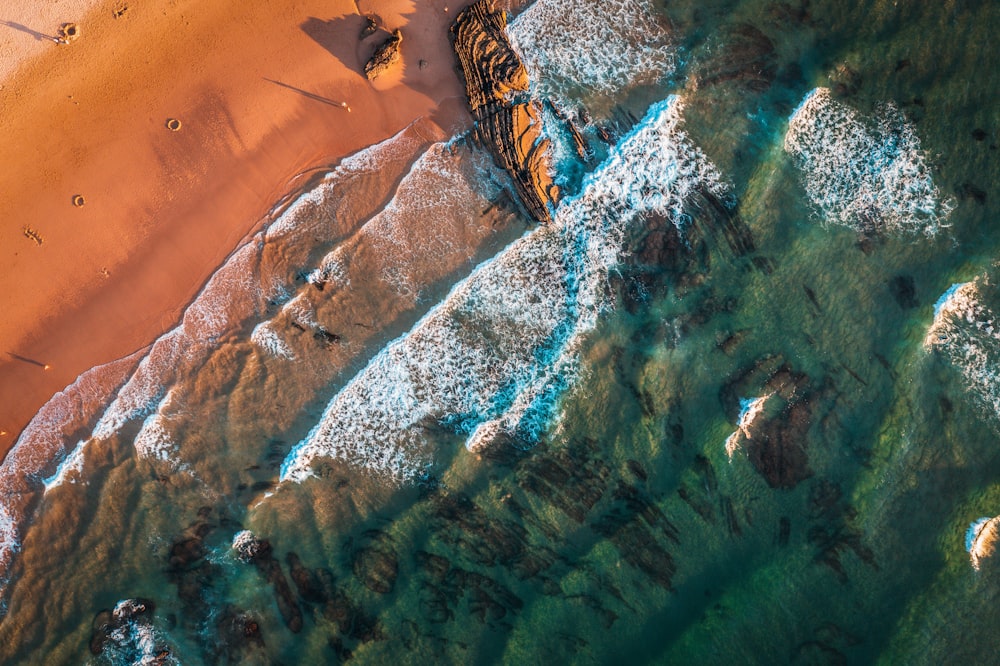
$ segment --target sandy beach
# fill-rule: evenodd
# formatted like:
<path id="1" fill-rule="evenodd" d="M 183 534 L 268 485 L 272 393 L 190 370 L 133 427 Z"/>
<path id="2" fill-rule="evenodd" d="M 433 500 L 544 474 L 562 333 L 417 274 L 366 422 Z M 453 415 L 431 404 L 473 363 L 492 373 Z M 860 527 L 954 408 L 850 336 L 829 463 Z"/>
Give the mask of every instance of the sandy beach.
<path id="1" fill-rule="evenodd" d="M 66 14 L 53 21 L 51 7 L 44 15 L 44 26 L 0 18 L 3 56 L 20 53 L 23 60 L 16 71 L 6 62 L 0 97 L 0 277 L 4 315 L 0 322 L 0 453 L 4 456 L 38 408 L 86 369 L 132 354 L 175 325 L 184 307 L 231 251 L 266 221 L 268 209 L 296 186 L 296 176 L 389 137 L 418 117 L 429 117 L 444 136 L 469 123 L 446 30 L 463 3 L 400 0 L 367 2 L 295 0 L 248 4 L 237 11 L 223 0 L 139 3 L 117 0 L 86 9 L 88 2 L 56 4 Z M 359 40 L 367 13 L 375 15 L 381 28 L 403 30 L 402 63 L 372 84 L 362 74 L 363 63 L 387 32 Z M 63 46 L 49 40 L 64 21 L 77 23 L 80 37 Z"/>

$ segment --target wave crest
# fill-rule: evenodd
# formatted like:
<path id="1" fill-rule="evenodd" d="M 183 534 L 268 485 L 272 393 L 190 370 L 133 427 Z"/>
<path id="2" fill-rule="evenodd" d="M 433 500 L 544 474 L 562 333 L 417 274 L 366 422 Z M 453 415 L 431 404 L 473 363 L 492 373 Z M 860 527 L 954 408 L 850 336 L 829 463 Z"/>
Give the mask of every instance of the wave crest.
<path id="1" fill-rule="evenodd" d="M 880 104 L 872 117 L 864 117 L 854 109 L 833 99 L 831 91 L 826 88 L 818 88 L 809 93 L 792 115 L 784 141 L 784 150 L 792 156 L 800 170 L 804 187 L 810 201 L 824 220 L 863 231 L 884 230 L 936 235 L 953 208 L 953 202 L 943 197 L 934 182 L 918 137 L 913 127 L 892 103 Z"/>
<path id="2" fill-rule="evenodd" d="M 432 432 L 443 427 L 467 438 L 471 450 L 489 445 L 488 438 L 506 432 L 530 446 L 555 413 L 557 400 L 576 375 L 578 343 L 596 324 L 600 313 L 610 306 L 607 274 L 621 261 L 628 226 L 643 213 L 657 211 L 683 226 L 685 200 L 698 188 L 707 188 L 720 196 L 727 192 L 716 169 L 699 150 L 690 144 L 681 128 L 681 102 L 673 97 L 652 107 L 644 120 L 613 151 L 611 156 L 584 181 L 581 195 L 563 201 L 552 224 L 535 229 L 479 267 L 409 332 L 388 346 L 332 400 L 312 432 L 293 449 L 282 466 L 281 480 L 302 481 L 313 474 L 313 462 L 319 458 L 337 458 L 401 482 L 422 476 L 433 462 Z"/>
<path id="3" fill-rule="evenodd" d="M 539 97 L 572 96 L 574 92 L 615 96 L 637 85 L 656 82 L 672 74 L 676 67 L 674 48 L 665 24 L 648 0 L 616 0 L 601 2 L 586 0 L 537 0 L 508 25 L 508 34 L 512 44 L 528 70 Z"/>

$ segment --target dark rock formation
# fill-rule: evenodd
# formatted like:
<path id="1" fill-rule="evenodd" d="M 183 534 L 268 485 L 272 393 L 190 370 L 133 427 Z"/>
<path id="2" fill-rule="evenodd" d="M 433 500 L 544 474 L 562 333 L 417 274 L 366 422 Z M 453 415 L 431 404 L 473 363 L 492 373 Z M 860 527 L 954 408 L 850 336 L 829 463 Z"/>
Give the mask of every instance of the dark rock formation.
<path id="1" fill-rule="evenodd" d="M 727 81 L 734 81 L 752 92 L 762 92 L 768 89 L 776 76 L 777 60 L 773 42 L 755 26 L 748 24 L 738 24 L 726 30 L 722 45 L 697 74 L 696 81 L 699 88 L 709 87 Z"/>
<path id="2" fill-rule="evenodd" d="M 384 43 L 377 46 L 373 54 L 364 67 L 365 74 L 368 80 L 373 80 L 386 72 L 400 60 L 400 50 L 402 39 L 402 33 L 397 28 Z"/>
<path id="3" fill-rule="evenodd" d="M 89 644 L 90 651 L 95 656 L 100 655 L 100 663 L 122 663 L 147 664 L 151 666 L 163 666 L 177 663 L 169 645 L 162 641 L 153 628 L 153 616 L 155 607 L 152 601 L 145 599 L 127 599 L 118 603 L 113 611 L 105 609 L 98 613 L 93 622 L 93 630 Z"/>
<path id="4" fill-rule="evenodd" d="M 736 435 L 750 462 L 772 488 L 791 489 L 812 475 L 807 454 L 809 429 L 813 419 L 814 403 L 820 394 L 807 375 L 793 371 L 779 356 L 767 356 L 741 371 L 724 385 L 720 393 L 720 399 L 725 409 L 734 415 L 734 421 L 739 409 L 739 396 L 758 394 L 768 396 L 768 411 L 777 415 L 773 417 L 759 416 L 749 423 L 742 423 Z"/>
<path id="5" fill-rule="evenodd" d="M 919 301 L 916 296 L 916 292 L 915 281 L 913 277 L 908 275 L 898 275 L 891 280 L 889 284 L 889 288 L 894 298 L 901 308 L 906 309 L 911 309 L 919 306 Z"/>
<path id="6" fill-rule="evenodd" d="M 254 564 L 262 576 L 272 585 L 279 612 L 286 626 L 294 633 L 300 632 L 303 627 L 302 613 L 279 562 L 273 553 L 272 547 L 268 541 L 259 539 L 247 531 L 243 531 L 234 538 L 233 547 L 241 561 Z"/>
<path id="7" fill-rule="evenodd" d="M 526 461 L 519 478 L 520 487 L 554 506 L 578 523 L 583 523 L 590 511 L 601 498 L 607 488 L 610 471 L 605 462 L 590 453 L 596 448 L 596 442 L 585 442 L 569 446 L 566 450 L 556 450 L 545 456 L 540 455 Z"/>
<path id="8" fill-rule="evenodd" d="M 392 591 L 398 574 L 398 558 L 390 537 L 386 533 L 374 529 L 366 531 L 362 536 L 360 547 L 354 550 L 352 568 L 355 575 L 367 588 L 379 594 L 386 594 Z"/>
<path id="9" fill-rule="evenodd" d="M 517 194 L 530 215 L 538 221 L 551 222 L 549 205 L 558 200 L 559 193 L 549 172 L 550 159 L 547 139 L 541 139 L 540 106 L 529 98 L 527 73 L 505 36 L 506 12 L 494 11 L 490 0 L 480 0 L 459 14 L 451 29 L 454 47 L 464 76 L 470 111 L 476 123 L 476 136 L 498 164 L 512 176 Z"/>
<path id="10" fill-rule="evenodd" d="M 426 577 L 421 589 L 420 609 L 431 622 L 439 624 L 449 621 L 455 617 L 455 609 L 463 599 L 467 599 L 469 613 L 483 624 L 491 625 L 520 610 L 524 605 L 521 599 L 499 581 L 479 573 L 454 567 L 446 557 L 419 550 L 416 554 L 416 563 Z"/>

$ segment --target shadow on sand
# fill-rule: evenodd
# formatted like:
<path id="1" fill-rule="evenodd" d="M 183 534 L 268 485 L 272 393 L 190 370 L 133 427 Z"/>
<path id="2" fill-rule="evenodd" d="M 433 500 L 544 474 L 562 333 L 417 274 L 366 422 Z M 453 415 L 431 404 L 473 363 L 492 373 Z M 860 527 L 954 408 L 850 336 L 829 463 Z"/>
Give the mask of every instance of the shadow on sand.
<path id="1" fill-rule="evenodd" d="M 264 77 L 266 81 L 293 91 L 310 99 L 333 106 L 349 110 L 347 102 L 337 101 L 331 99 L 276 80 Z"/>
<path id="2" fill-rule="evenodd" d="M 0 24 L 25 33 L 33 37 L 37 41 L 50 41 L 56 43 L 60 43 L 59 37 L 42 33 L 27 27 L 22 24 L 5 20 L 0 22 Z"/>

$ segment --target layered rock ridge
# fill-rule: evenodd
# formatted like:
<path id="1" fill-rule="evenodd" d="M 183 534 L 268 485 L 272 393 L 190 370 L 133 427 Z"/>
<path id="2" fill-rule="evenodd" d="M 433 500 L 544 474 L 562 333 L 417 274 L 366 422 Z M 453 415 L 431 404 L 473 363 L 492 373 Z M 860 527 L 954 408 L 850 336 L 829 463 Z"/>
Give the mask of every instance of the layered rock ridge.
<path id="1" fill-rule="evenodd" d="M 495 9 L 492 0 L 480 0 L 461 12 L 452 26 L 453 45 L 464 77 L 470 110 L 474 120 L 477 139 L 492 155 L 497 163 L 512 176 L 517 194 L 529 214 L 537 221 L 549 223 L 552 219 L 551 211 L 559 197 L 559 189 L 552 179 L 549 141 L 542 136 L 541 105 L 529 97 L 527 72 L 505 35 L 507 12 Z"/>

